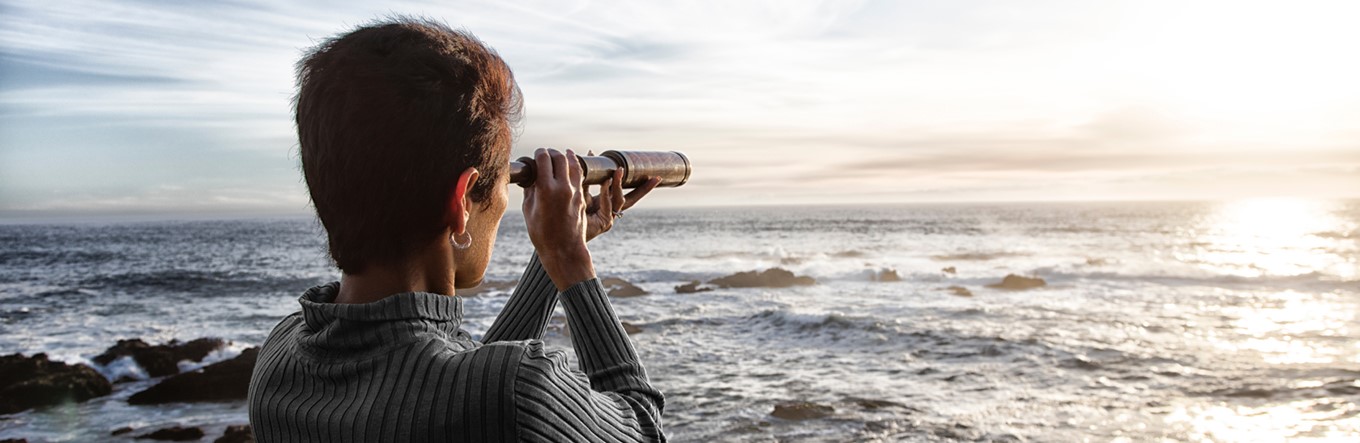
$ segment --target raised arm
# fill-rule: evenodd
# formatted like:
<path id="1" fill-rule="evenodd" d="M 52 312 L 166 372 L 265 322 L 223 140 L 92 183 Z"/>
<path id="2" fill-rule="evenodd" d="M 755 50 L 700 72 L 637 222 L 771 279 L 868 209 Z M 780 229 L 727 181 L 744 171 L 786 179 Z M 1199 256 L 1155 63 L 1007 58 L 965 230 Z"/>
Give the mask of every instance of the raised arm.
<path id="1" fill-rule="evenodd" d="M 595 272 L 586 242 L 588 237 L 588 212 L 611 224 L 618 211 L 623 210 L 626 199 L 619 197 L 617 180 L 608 180 L 603 186 L 596 211 L 588 211 L 580 171 L 570 150 L 565 153 L 540 148 L 536 153 L 537 176 L 534 184 L 525 190 L 524 212 L 527 230 L 547 274 L 561 294 L 560 298 L 566 310 L 573 343 L 585 374 L 570 369 L 561 353 L 543 353 L 540 342 L 533 341 L 516 374 L 516 407 L 521 439 L 537 441 L 664 441 L 659 419 L 665 403 L 662 394 L 651 386 L 629 338 L 623 329 Z"/>
<path id="2" fill-rule="evenodd" d="M 557 289 L 543 267 L 536 251 L 531 255 L 530 260 L 506 304 L 482 339 L 483 343 L 537 339 L 541 339 L 557 302 Z"/>
<path id="3" fill-rule="evenodd" d="M 520 366 L 516 384 L 516 406 L 521 439 L 533 441 L 666 441 L 660 421 L 665 401 L 662 394 L 651 385 L 630 340 L 620 324 L 598 279 L 593 278 L 573 285 L 561 295 L 579 362 L 584 374 L 569 368 L 565 355 L 557 351 L 542 351 L 541 342 L 531 342 L 526 357 Z"/>

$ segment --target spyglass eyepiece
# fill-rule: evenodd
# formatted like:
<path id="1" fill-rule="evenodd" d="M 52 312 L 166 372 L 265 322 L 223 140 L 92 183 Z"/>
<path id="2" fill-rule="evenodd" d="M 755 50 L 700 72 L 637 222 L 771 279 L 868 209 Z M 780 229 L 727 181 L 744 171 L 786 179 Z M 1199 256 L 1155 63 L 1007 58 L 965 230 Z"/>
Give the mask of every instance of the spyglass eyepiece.
<path id="1" fill-rule="evenodd" d="M 597 156 L 575 155 L 582 168 L 584 185 L 593 185 L 602 184 L 617 168 L 622 170 L 622 188 L 634 188 L 643 185 L 649 177 L 661 177 L 658 187 L 677 187 L 686 183 L 690 175 L 692 167 L 687 157 L 680 152 L 672 151 L 624 151 L 608 150 Z M 525 156 L 509 163 L 510 182 L 525 187 L 531 186 L 536 176 L 534 158 Z"/>

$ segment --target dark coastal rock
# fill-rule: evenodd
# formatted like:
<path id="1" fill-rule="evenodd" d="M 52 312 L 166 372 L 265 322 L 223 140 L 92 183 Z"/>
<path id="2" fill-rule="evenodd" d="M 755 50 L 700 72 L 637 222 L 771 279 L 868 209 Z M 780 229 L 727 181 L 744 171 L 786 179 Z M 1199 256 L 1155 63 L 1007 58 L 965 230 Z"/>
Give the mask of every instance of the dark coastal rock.
<path id="1" fill-rule="evenodd" d="M 36 407 L 49 406 L 69 402 L 80 402 L 112 393 L 112 387 L 108 380 L 88 366 L 81 364 L 70 365 L 62 362 L 49 361 L 46 354 L 40 353 L 28 358 L 16 353 L 0 357 L 0 414 L 9 414 Z"/>
<path id="2" fill-rule="evenodd" d="M 250 379 L 260 348 L 248 348 L 235 358 L 210 365 L 195 371 L 172 376 L 145 390 L 135 393 L 128 399 L 128 403 L 138 405 L 177 402 L 200 402 L 241 400 L 246 398 Z"/>
<path id="3" fill-rule="evenodd" d="M 606 289 L 610 297 L 631 297 L 645 295 L 649 293 L 639 287 L 634 285 L 629 282 L 619 278 L 611 277 L 601 278 L 601 283 Z"/>
<path id="4" fill-rule="evenodd" d="M 996 284 L 988 285 L 988 287 L 992 288 L 1012 290 L 1023 290 L 1041 287 L 1047 284 L 1043 279 L 1035 277 L 1026 277 L 1014 274 L 1009 274 L 1003 278 L 1002 282 Z"/>
<path id="5" fill-rule="evenodd" d="M 950 286 L 945 289 L 951 293 L 952 295 L 965 297 L 969 297 L 973 296 L 970 290 L 965 287 L 959 286 Z"/>
<path id="6" fill-rule="evenodd" d="M 639 333 L 644 330 L 640 327 L 627 322 L 621 322 L 621 324 L 627 334 L 631 335 Z"/>
<path id="7" fill-rule="evenodd" d="M 776 404 L 771 414 L 774 417 L 787 420 L 803 420 L 823 418 L 833 415 L 835 411 L 833 407 L 804 401 L 795 401 Z"/>
<path id="8" fill-rule="evenodd" d="M 477 286 L 470 288 L 457 289 L 455 294 L 465 297 L 474 297 L 488 294 L 494 292 L 508 291 L 513 289 L 519 283 L 516 281 L 483 281 Z"/>
<path id="9" fill-rule="evenodd" d="M 875 410 L 891 408 L 907 410 L 915 412 L 919 412 L 916 408 L 912 408 L 897 402 L 887 400 L 855 397 L 847 397 L 846 400 L 862 408 L 870 410 Z"/>
<path id="10" fill-rule="evenodd" d="M 793 272 L 780 268 L 771 268 L 760 272 L 752 271 L 742 272 L 712 280 L 708 282 L 723 288 L 745 288 L 758 287 L 781 288 L 795 286 L 806 286 L 816 284 L 815 279 L 805 276 L 795 276 Z"/>
<path id="11" fill-rule="evenodd" d="M 149 433 L 136 436 L 137 439 L 146 439 L 166 441 L 195 441 L 204 437 L 205 433 L 201 428 L 195 427 L 187 427 L 173 426 L 175 427 L 163 428 Z"/>
<path id="12" fill-rule="evenodd" d="M 179 373 L 178 363 L 185 360 L 198 362 L 209 354 L 225 345 L 224 339 L 216 338 L 200 338 L 184 343 L 174 340 L 162 345 L 150 345 L 139 338 L 121 340 L 101 354 L 92 359 L 95 363 L 106 365 L 123 356 L 131 356 L 147 373 L 151 377 L 162 377 Z"/>
<path id="13" fill-rule="evenodd" d="M 133 428 L 126 426 L 115 429 L 112 431 L 110 435 L 117 436 L 129 433 L 133 431 Z"/>
<path id="14" fill-rule="evenodd" d="M 28 440 L 23 438 L 13 438 L 11 439 L 6 439 L 0 440 L 0 443 L 28 443 Z"/>
<path id="15" fill-rule="evenodd" d="M 902 280 L 896 270 L 889 268 L 884 268 L 877 270 L 869 270 L 869 280 L 877 282 L 897 282 Z"/>
<path id="16" fill-rule="evenodd" d="M 712 291 L 714 288 L 703 284 L 699 281 L 695 280 L 695 281 L 674 287 L 676 293 L 683 294 L 705 292 Z"/>
<path id="17" fill-rule="evenodd" d="M 252 428 L 248 425 L 233 425 L 226 428 L 222 436 L 214 440 L 214 443 L 253 443 L 256 441 L 253 435 Z"/>
<path id="18" fill-rule="evenodd" d="M 942 268 L 941 271 L 948 274 L 957 274 L 957 272 L 956 267 L 952 266 L 947 266 L 949 267 Z"/>

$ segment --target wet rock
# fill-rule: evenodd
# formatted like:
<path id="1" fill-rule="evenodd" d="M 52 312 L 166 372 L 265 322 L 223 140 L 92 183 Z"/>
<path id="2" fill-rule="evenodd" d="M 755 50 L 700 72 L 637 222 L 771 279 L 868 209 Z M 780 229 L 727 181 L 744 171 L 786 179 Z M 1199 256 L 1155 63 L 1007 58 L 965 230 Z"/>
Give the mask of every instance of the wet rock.
<path id="1" fill-rule="evenodd" d="M 1103 258 L 1086 258 L 1085 263 L 1089 266 L 1103 266 L 1109 264 L 1108 260 Z"/>
<path id="2" fill-rule="evenodd" d="M 234 425 L 226 427 L 224 434 L 220 437 L 214 440 L 214 443 L 253 443 L 256 441 L 253 435 L 252 428 L 248 425 Z"/>
<path id="3" fill-rule="evenodd" d="M 166 441 L 195 441 L 201 439 L 205 434 L 201 428 L 195 427 L 187 427 L 173 426 L 175 427 L 163 428 L 149 433 L 136 436 L 137 439 L 146 439 Z"/>
<path id="4" fill-rule="evenodd" d="M 873 410 L 888 408 L 899 408 L 908 409 L 905 405 L 899 403 L 886 400 L 854 397 L 851 397 L 846 399 L 861 407 L 861 408 Z"/>
<path id="5" fill-rule="evenodd" d="M 961 286 L 950 286 L 945 289 L 950 292 L 952 295 L 965 297 L 969 297 L 973 296 L 970 290 L 965 287 Z"/>
<path id="6" fill-rule="evenodd" d="M 1014 274 L 1009 274 L 1003 278 L 1002 282 L 996 284 L 988 285 L 988 287 L 993 288 L 1012 290 L 1023 290 L 1041 287 L 1047 284 L 1043 279 L 1035 277 L 1027 277 Z"/>
<path id="7" fill-rule="evenodd" d="M 70 365 L 63 362 L 50 361 L 43 352 L 27 358 L 18 353 L 0 357 L 0 414 L 9 414 L 37 407 L 49 406 L 69 402 L 80 402 L 110 394 L 113 388 L 108 380 L 88 366 L 81 364 Z"/>
<path id="8" fill-rule="evenodd" d="M 712 291 L 714 288 L 703 284 L 699 281 L 696 280 L 686 284 L 680 285 L 674 287 L 676 293 L 683 294 L 705 292 Z"/>
<path id="9" fill-rule="evenodd" d="M 1074 357 L 1061 361 L 1061 366 L 1071 368 L 1091 371 L 1101 369 L 1104 367 L 1097 362 L 1091 360 L 1085 356 L 1078 355 Z"/>
<path id="10" fill-rule="evenodd" d="M 470 288 L 456 289 L 457 295 L 465 297 L 473 297 L 490 294 L 494 292 L 506 292 L 511 290 L 517 285 L 518 281 L 483 281 L 477 286 Z"/>
<path id="11" fill-rule="evenodd" d="M 752 271 L 742 272 L 712 280 L 708 283 L 725 288 L 744 288 L 757 287 L 780 288 L 795 286 L 806 286 L 816 284 L 815 279 L 805 276 L 795 276 L 793 272 L 780 268 L 771 268 L 760 272 Z"/>
<path id="12" fill-rule="evenodd" d="M 902 280 L 896 270 L 889 268 L 885 268 L 875 271 L 870 270 L 870 280 L 878 282 L 897 282 Z"/>
<path id="13" fill-rule="evenodd" d="M 952 266 L 942 268 L 941 271 L 948 274 L 956 274 L 957 272 L 956 267 Z"/>
<path id="14" fill-rule="evenodd" d="M 23 438 L 13 438 L 11 439 L 6 439 L 0 440 L 0 443 L 28 443 L 28 440 Z"/>
<path id="15" fill-rule="evenodd" d="M 248 348 L 235 358 L 210 365 L 195 371 L 176 375 L 168 378 L 156 385 L 132 395 L 128 400 L 128 404 L 160 404 L 174 402 L 197 402 L 241 400 L 246 398 L 250 379 L 258 354 L 259 348 Z"/>
<path id="16" fill-rule="evenodd" d="M 133 428 L 126 426 L 115 429 L 112 431 L 110 435 L 115 436 L 126 434 L 132 432 Z"/>
<path id="17" fill-rule="evenodd" d="M 798 401 L 777 404 L 771 414 L 774 417 L 787 420 L 803 420 L 823 418 L 833 415 L 835 411 L 833 407 L 809 402 Z"/>
<path id="18" fill-rule="evenodd" d="M 184 343 L 174 340 L 162 345 L 150 345 L 138 338 L 121 340 L 101 354 L 92 359 L 95 363 L 106 365 L 118 358 L 130 355 L 146 372 L 151 377 L 162 377 L 179 373 L 178 363 L 185 360 L 199 362 L 210 353 L 224 346 L 225 342 L 219 338 L 200 338 Z"/>
<path id="19" fill-rule="evenodd" d="M 645 295 L 648 293 L 641 288 L 619 278 L 609 277 L 601 279 L 601 283 L 606 289 L 610 297 L 631 297 Z"/>
<path id="20" fill-rule="evenodd" d="M 628 335 L 638 334 L 644 330 L 640 327 L 627 322 L 621 322 L 624 329 Z"/>

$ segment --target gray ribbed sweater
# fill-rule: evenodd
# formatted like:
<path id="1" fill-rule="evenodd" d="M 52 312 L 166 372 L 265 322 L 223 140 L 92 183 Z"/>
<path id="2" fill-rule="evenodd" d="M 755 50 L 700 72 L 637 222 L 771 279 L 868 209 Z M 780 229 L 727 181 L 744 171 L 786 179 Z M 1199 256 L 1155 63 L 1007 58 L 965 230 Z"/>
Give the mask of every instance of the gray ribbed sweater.
<path id="1" fill-rule="evenodd" d="M 441 441 L 664 441 L 660 418 L 665 400 L 652 386 L 598 279 L 579 282 L 559 295 L 535 254 L 501 313 L 479 343 L 460 327 L 463 310 L 461 298 L 429 293 L 401 293 L 369 304 L 334 304 L 338 282 L 311 288 L 300 297 L 301 311 L 285 318 L 271 333 L 262 348 L 249 388 L 249 413 L 255 436 L 260 442 Z M 562 300 L 581 372 L 571 368 L 562 350 L 546 349 L 540 340 L 557 301 Z"/>

